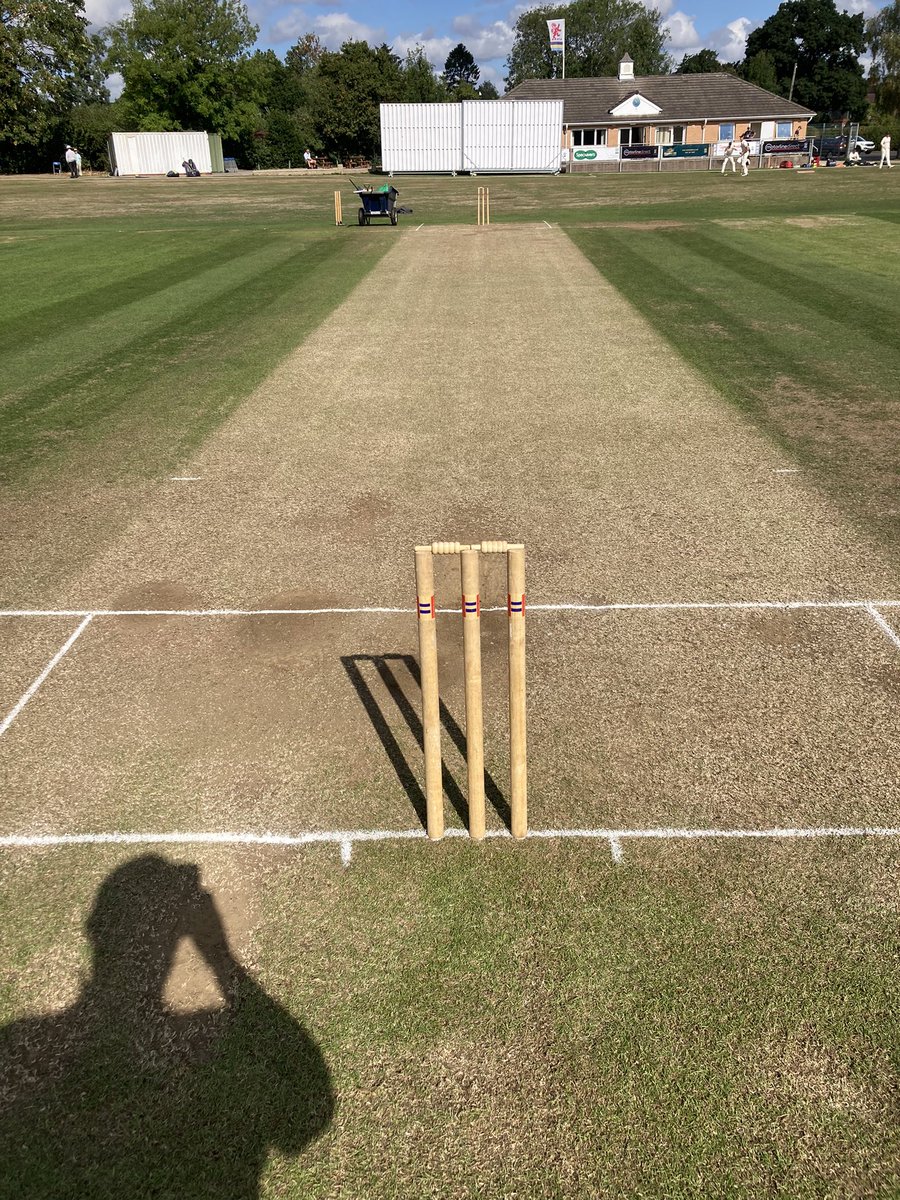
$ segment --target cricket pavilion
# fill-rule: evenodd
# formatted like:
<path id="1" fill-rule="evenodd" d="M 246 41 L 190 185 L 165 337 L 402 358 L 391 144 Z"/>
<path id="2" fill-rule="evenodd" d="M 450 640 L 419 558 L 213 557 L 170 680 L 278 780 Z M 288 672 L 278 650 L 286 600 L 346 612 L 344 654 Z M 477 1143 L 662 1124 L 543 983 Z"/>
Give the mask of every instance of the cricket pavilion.
<path id="1" fill-rule="evenodd" d="M 804 159 L 808 149 L 805 132 L 814 112 L 728 73 L 634 76 L 632 58 L 624 56 L 616 77 L 526 80 L 509 91 L 504 100 L 562 100 L 564 104 L 563 129 L 563 160 L 572 172 L 684 169 L 711 169 L 728 144 L 750 130 L 751 151 L 760 165 L 775 165 L 783 161 Z"/>

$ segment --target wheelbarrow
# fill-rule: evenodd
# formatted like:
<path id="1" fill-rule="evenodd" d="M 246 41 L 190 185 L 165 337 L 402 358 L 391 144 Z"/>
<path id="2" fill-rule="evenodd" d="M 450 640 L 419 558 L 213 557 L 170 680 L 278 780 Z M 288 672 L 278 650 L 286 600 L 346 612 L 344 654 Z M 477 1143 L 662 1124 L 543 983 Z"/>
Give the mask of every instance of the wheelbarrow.
<path id="1" fill-rule="evenodd" d="M 358 211 L 358 225 L 370 225 L 372 218 L 389 218 L 391 225 L 398 225 L 398 213 L 396 202 L 399 193 L 392 185 L 385 185 L 374 191 L 363 188 L 357 188 L 355 192 L 359 197 L 361 206 Z"/>

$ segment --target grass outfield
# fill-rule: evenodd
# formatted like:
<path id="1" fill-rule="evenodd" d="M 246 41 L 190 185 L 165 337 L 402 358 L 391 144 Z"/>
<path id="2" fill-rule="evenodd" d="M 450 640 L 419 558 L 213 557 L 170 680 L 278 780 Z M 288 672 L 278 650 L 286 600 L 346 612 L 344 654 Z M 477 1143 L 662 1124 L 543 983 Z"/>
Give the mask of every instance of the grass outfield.
<path id="1" fill-rule="evenodd" d="M 0 1197 L 695 1197 L 891 1197 L 900 1193 L 900 1061 L 897 791 L 898 609 L 824 606 L 842 598 L 895 600 L 896 349 L 891 335 L 900 277 L 891 232 L 898 177 L 873 171 L 780 172 L 735 179 L 709 175 L 489 180 L 497 230 L 473 231 L 475 179 L 400 179 L 400 192 L 416 213 L 398 229 L 330 226 L 332 178 L 244 177 L 196 181 L 0 180 L 0 336 L 6 369 L 0 387 L 0 606 L 61 608 L 60 596 L 132 610 L 208 608 L 207 596 L 276 608 L 408 603 L 408 545 L 421 536 L 505 535 L 518 519 L 529 538 L 529 600 L 722 599 L 723 610 L 534 611 L 529 620 L 531 826 L 621 832 L 623 837 L 506 839 L 502 617 L 485 616 L 489 841 L 348 838 L 288 847 L 247 841 L 39 845 L 41 835 L 385 830 L 422 834 L 414 626 L 405 612 L 225 617 L 56 615 L 0 618 L 0 755 Z M 450 619 L 441 627 L 448 826 L 465 820 L 461 676 Z M 846 837 L 706 839 L 631 835 L 685 829 L 845 828 Z M 752 594 L 815 599 L 809 610 L 738 608 Z M 503 596 L 499 567 L 485 569 L 484 598 Z M 442 597 L 456 589 L 449 562 L 438 566 Z M 566 323 L 583 341 L 559 350 Z M 44 683 L 38 673 L 69 645 Z"/>

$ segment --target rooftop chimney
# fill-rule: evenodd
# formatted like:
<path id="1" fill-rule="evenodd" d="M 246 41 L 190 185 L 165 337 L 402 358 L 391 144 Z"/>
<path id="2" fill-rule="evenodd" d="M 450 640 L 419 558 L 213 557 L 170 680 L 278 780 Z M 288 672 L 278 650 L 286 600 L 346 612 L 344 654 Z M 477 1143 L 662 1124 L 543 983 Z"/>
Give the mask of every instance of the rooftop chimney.
<path id="1" fill-rule="evenodd" d="M 626 52 L 619 64 L 619 70 L 618 79 L 621 81 L 634 79 L 634 66 L 632 58 Z"/>

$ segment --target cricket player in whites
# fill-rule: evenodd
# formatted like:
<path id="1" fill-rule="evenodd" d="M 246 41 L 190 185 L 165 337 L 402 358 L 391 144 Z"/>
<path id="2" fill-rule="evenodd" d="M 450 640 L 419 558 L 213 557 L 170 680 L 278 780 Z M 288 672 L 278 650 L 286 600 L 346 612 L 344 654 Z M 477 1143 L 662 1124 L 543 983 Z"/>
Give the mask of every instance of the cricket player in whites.
<path id="1" fill-rule="evenodd" d="M 741 137 L 740 146 L 740 152 L 739 159 L 742 170 L 742 176 L 748 176 L 748 169 L 751 153 L 751 148 L 747 135 Z"/>
<path id="2" fill-rule="evenodd" d="M 724 175 L 729 164 L 731 165 L 732 173 L 736 173 L 736 159 L 738 154 L 738 150 L 733 141 L 729 141 L 724 151 L 724 159 L 721 173 Z"/>
<path id="3" fill-rule="evenodd" d="M 879 170 L 886 164 L 890 170 L 892 166 L 890 159 L 891 145 L 891 139 L 890 135 L 885 135 L 881 140 L 880 144 L 881 152 L 881 159 L 879 165 Z"/>

